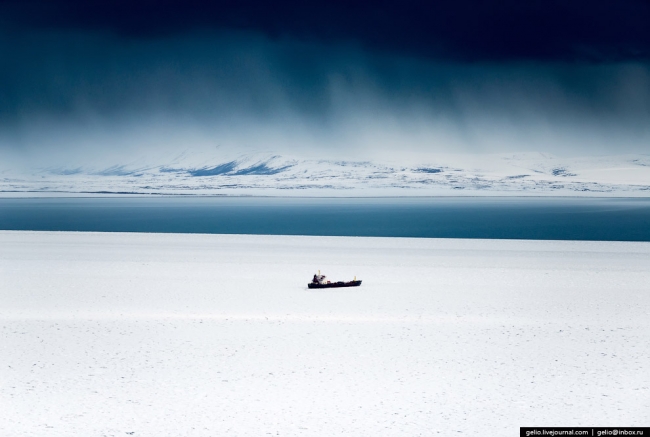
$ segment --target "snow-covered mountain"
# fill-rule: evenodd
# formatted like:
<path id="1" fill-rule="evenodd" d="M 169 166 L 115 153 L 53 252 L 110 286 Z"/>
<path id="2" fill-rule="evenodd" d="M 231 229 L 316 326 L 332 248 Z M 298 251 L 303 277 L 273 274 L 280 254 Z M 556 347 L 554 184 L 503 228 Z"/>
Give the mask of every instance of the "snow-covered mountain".
<path id="1" fill-rule="evenodd" d="M 441 155 L 429 161 L 417 164 L 408 163 L 303 158 L 266 153 L 224 156 L 185 152 L 177 156 L 134 159 L 128 162 L 99 162 L 49 166 L 22 170 L 0 163 L 0 196 L 23 195 L 28 193 L 77 195 L 100 194 L 228 195 L 311 196 L 401 196 L 456 195 L 536 195 L 650 196 L 650 155 L 631 155 L 573 158 L 562 158 L 540 153 L 485 155 Z"/>

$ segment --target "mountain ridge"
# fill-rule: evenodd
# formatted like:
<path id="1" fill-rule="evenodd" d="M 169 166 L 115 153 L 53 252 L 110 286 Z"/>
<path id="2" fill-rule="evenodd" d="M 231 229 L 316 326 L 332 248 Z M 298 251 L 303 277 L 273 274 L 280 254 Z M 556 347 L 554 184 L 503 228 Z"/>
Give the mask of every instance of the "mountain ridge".
<path id="1" fill-rule="evenodd" d="M 290 192 L 313 196 L 340 194 L 357 196 L 396 195 L 416 196 L 437 195 L 553 195 L 650 196 L 650 155 L 630 155 L 566 158 L 539 153 L 484 155 L 440 155 L 425 162 L 411 163 L 332 159 L 302 158 L 266 152 L 251 153 L 234 156 L 221 156 L 186 152 L 169 159 L 150 160 L 139 158 L 126 163 L 116 162 L 56 165 L 19 171 L 11 168 L 0 169 L 0 193 L 60 193 L 200 195 L 286 195 Z"/>

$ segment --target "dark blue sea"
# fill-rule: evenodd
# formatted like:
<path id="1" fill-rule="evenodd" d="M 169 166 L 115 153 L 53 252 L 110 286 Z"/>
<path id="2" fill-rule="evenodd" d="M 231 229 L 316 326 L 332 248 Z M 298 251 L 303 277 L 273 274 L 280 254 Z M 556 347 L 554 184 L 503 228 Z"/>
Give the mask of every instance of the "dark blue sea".
<path id="1" fill-rule="evenodd" d="M 518 239 L 571 240 L 650 241 L 650 199 L 521 198 L 325 198 L 181 197 L 135 198 L 28 198 L 0 199 L 0 230 L 88 231 L 127 232 L 248 234 L 350 236 Z"/>

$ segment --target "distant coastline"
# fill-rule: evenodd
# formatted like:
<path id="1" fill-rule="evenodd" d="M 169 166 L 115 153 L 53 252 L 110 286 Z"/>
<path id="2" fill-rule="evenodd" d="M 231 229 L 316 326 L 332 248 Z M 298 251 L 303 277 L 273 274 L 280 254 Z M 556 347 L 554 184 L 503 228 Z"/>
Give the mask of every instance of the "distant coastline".
<path id="1" fill-rule="evenodd" d="M 130 195 L 328 197 L 534 196 L 621 197 L 650 197 L 650 155 L 595 156 L 579 158 L 562 158 L 539 153 L 469 155 L 441 155 L 427 163 L 321 160 L 261 153 L 230 158 L 209 154 L 196 153 L 174 158 L 144 158 L 123 164 L 99 163 L 77 163 L 66 166 L 41 167 L 28 169 L 0 168 L 0 197 L 14 197 L 19 194 L 94 196 Z"/>

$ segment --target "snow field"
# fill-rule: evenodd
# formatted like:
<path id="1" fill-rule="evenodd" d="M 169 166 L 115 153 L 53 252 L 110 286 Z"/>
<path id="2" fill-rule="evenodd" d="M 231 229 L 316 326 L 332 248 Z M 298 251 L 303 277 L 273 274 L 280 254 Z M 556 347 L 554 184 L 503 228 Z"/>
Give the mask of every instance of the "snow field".
<path id="1" fill-rule="evenodd" d="M 647 426 L 650 416 L 650 243 L 211 235 L 30 232 L 2 231 L 0 241 L 0 434 L 10 436 L 141 436 L 302 435 L 306 436 L 447 435 L 481 431 L 496 436 L 517 435 L 519 426 Z M 364 279 L 360 288 L 309 291 L 305 285 L 318 268 L 334 280 Z"/>

